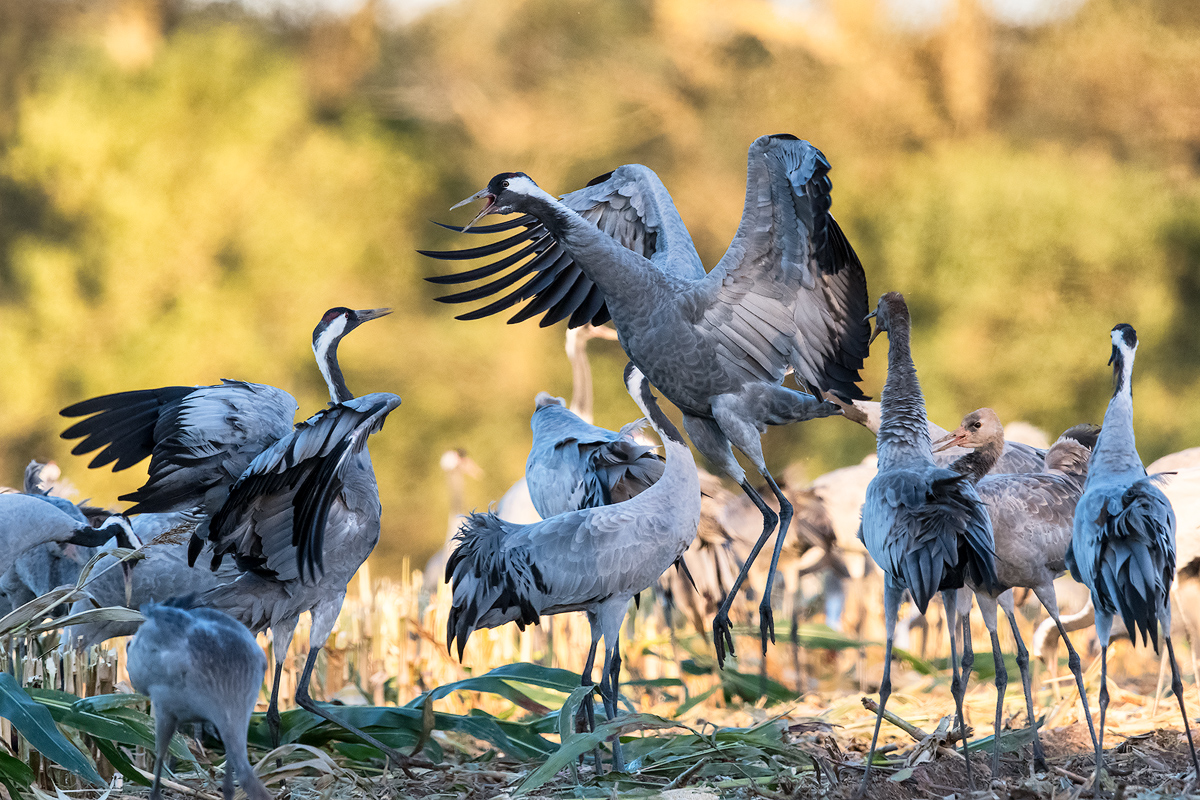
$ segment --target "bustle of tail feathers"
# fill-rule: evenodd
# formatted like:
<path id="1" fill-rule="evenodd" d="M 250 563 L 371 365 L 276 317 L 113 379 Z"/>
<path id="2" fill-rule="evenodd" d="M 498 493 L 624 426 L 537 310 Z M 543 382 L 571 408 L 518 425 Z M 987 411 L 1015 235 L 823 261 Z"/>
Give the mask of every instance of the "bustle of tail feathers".
<path id="1" fill-rule="evenodd" d="M 927 502 L 915 515 L 920 522 L 924 534 L 921 541 L 943 543 L 939 554 L 926 547 L 916 548 L 905 557 L 902 567 L 908 587 L 918 608 L 924 613 L 932 596 L 939 591 L 962 588 L 967 581 L 991 594 L 996 594 L 1001 589 L 995 566 L 994 544 L 991 540 L 990 520 L 983 502 L 972 502 L 963 492 L 967 475 L 957 475 L 932 481 Z M 953 562 L 944 544 L 954 542 Z"/>
<path id="2" fill-rule="evenodd" d="M 458 656 L 461 661 L 470 635 L 489 611 L 496 610 L 509 612 L 506 616 L 523 630 L 526 624 L 538 624 L 541 616 L 531 597 L 531 590 L 547 593 L 548 589 L 540 572 L 524 548 L 503 548 L 503 541 L 512 523 L 506 523 L 494 514 L 473 512 L 464 521 L 454 541 L 458 543 L 446 562 L 445 580 L 452 586 L 453 604 L 447 620 L 447 648 L 453 653 L 456 640 Z"/>
<path id="3" fill-rule="evenodd" d="M 1156 654 L 1159 650 L 1159 615 L 1169 601 L 1169 593 L 1175 574 L 1175 555 L 1172 549 L 1162 545 L 1173 540 L 1172 533 L 1165 523 L 1170 517 L 1169 505 L 1165 507 L 1162 498 L 1146 491 L 1140 480 L 1128 488 L 1121 499 L 1122 508 L 1116 515 L 1110 514 L 1107 507 L 1102 510 L 1098 522 L 1105 530 L 1095 573 L 1105 590 L 1100 592 L 1101 608 L 1108 613 L 1119 613 L 1134 640 L 1140 632 L 1143 645 L 1151 642 Z"/>

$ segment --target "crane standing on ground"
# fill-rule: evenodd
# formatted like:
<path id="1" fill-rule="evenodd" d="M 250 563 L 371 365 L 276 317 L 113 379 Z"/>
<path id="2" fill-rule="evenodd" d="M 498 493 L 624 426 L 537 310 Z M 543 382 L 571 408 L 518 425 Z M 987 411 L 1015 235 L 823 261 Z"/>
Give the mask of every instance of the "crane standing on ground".
<path id="1" fill-rule="evenodd" d="M 471 515 L 457 538 L 458 545 L 447 564 L 446 579 L 453 584 L 453 605 L 447 623 L 447 643 L 461 658 L 471 632 L 515 621 L 520 627 L 538 623 L 542 616 L 573 611 L 586 611 L 592 631 L 592 643 L 582 677 L 582 685 L 590 685 L 592 668 L 601 636 L 605 647 L 600 687 L 609 720 L 616 716 L 620 674 L 619 631 L 632 597 L 651 586 L 679 558 L 696 534 L 700 513 L 699 481 L 691 452 L 678 430 L 662 412 L 644 375 L 631 364 L 624 373 L 628 390 L 662 440 L 667 460 L 660 480 L 627 501 L 564 513 L 528 525 L 506 522 L 492 513 Z M 613 743 L 614 770 L 623 771 L 618 743 Z"/>
<path id="2" fill-rule="evenodd" d="M 1119 614 L 1133 640 L 1151 641 L 1157 653 L 1160 624 L 1172 672 L 1172 690 L 1179 704 L 1196 778 L 1200 780 L 1200 768 L 1185 708 L 1181 679 L 1171 640 L 1170 589 L 1175 576 L 1175 515 L 1165 494 L 1147 474 L 1137 451 L 1134 432 L 1131 378 L 1138 342 L 1134 328 L 1122 322 L 1111 331 L 1114 390 L 1090 464 L 1084 492 L 1076 507 L 1071 543 L 1065 557 L 1073 577 L 1089 588 L 1095 612 L 1096 631 L 1101 647 L 1100 730 L 1094 730 L 1077 665 L 1074 669 L 1095 748 L 1097 782 L 1103 775 L 1103 732 L 1109 697 L 1107 686 L 1107 653 L 1113 618 Z"/>
<path id="3" fill-rule="evenodd" d="M 957 590 L 968 582 L 992 592 L 998 585 L 992 529 L 988 515 L 976 491 L 964 475 L 935 466 L 923 399 L 910 351 L 910 320 L 907 306 L 899 292 L 882 295 L 875 313 L 875 336 L 886 330 L 889 336 L 888 373 L 881 400 L 882 419 L 877 439 L 878 473 L 868 487 L 862 513 L 861 537 L 873 559 L 884 572 L 884 605 L 886 632 L 885 661 L 876 724 L 858 797 L 865 795 L 880 726 L 891 689 L 891 658 L 898 610 L 906 588 L 923 614 L 933 594 L 941 590 L 947 616 L 951 645 L 952 687 L 959 729 L 965 734 L 962 709 L 968 675 L 960 675 L 956 649 L 955 614 Z M 962 735 L 968 787 L 973 785 L 966 736 Z"/>

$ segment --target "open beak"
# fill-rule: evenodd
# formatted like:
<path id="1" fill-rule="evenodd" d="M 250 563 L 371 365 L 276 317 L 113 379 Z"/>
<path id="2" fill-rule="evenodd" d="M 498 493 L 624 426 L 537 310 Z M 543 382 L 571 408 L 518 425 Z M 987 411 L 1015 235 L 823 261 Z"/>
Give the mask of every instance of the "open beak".
<path id="1" fill-rule="evenodd" d="M 483 217 L 491 212 L 495 204 L 495 198 L 486 188 L 452 206 L 450 210 L 454 210 L 478 200 L 486 198 L 488 202 L 478 215 L 470 222 L 462 228 L 460 232 L 466 232 L 478 222 Z"/>
<path id="2" fill-rule="evenodd" d="M 389 315 L 393 310 L 389 308 L 378 308 L 376 309 L 356 310 L 355 313 L 359 318 L 360 322 L 368 321 Z"/>
<path id="3" fill-rule="evenodd" d="M 933 443 L 933 452 L 940 452 L 956 446 L 963 446 L 962 442 L 966 440 L 967 436 L 966 431 L 961 427 L 934 442 Z"/>

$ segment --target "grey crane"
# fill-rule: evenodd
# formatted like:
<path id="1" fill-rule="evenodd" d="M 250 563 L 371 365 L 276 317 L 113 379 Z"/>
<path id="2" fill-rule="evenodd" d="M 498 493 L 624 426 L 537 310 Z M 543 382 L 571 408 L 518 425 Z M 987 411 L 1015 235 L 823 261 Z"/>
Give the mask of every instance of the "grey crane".
<path id="1" fill-rule="evenodd" d="M 218 571 L 226 554 L 233 556 L 239 575 L 198 596 L 198 604 L 226 611 L 255 632 L 271 628 L 276 663 L 268 720 L 275 743 L 279 736 L 278 687 L 283 664 L 299 616 L 308 610 L 313 617 L 308 658 L 297 688 L 296 704 L 359 736 L 403 767 L 412 762 L 366 733 L 342 721 L 310 699 L 308 687 L 316 657 L 333 628 L 349 581 L 378 542 L 381 508 L 366 441 L 401 402 L 393 393 L 374 393 L 355 398 L 347 387 L 336 356 L 342 337 L 363 323 L 391 313 L 388 309 L 355 310 L 339 307 L 327 310 L 313 332 L 313 351 L 330 393 L 330 406 L 292 427 L 297 403 L 288 393 L 270 386 L 228 381 L 209 387 L 175 387 L 110 395 L 78 403 L 61 412 L 68 416 L 91 415 L 63 433 L 66 438 L 86 437 L 72 452 L 83 453 L 105 447 L 89 466 L 112 464 L 119 470 L 151 456 L 148 483 L 122 499 L 136 500 L 135 510 L 165 512 L 197 508 L 205 515 L 192 537 L 188 558 L 193 564 L 207 541 L 212 544 L 211 568 Z"/>
<path id="2" fill-rule="evenodd" d="M 859 796 L 866 792 L 880 726 L 891 689 L 890 673 L 892 649 L 899 606 L 906 588 L 923 614 L 933 594 L 941 590 L 948 620 L 955 620 L 956 591 L 968 582 L 991 592 L 998 586 L 993 535 L 987 512 L 975 489 L 964 475 L 935 465 L 926 419 L 924 402 L 910 350 L 910 316 L 902 295 L 893 292 L 881 296 L 875 314 L 875 336 L 886 330 L 889 336 L 888 373 L 881 400 L 882 414 L 877 441 L 878 473 L 869 485 L 862 513 L 861 537 L 871 556 L 883 571 L 886 638 L 884 671 L 880 689 L 879 710 Z M 958 726 L 964 731 L 962 705 L 968 674 L 959 675 L 954 624 L 947 624 L 951 640 L 952 683 Z M 968 786 L 973 785 L 965 735 L 963 741 Z"/>
<path id="3" fill-rule="evenodd" d="M 1094 426 L 1076 426 L 1065 432 L 1046 454 L 1043 473 L 998 474 L 991 471 L 1005 449 L 1004 429 L 995 410 L 985 408 L 968 413 L 957 430 L 934 442 L 935 449 L 965 448 L 970 452 L 953 463 L 950 468 L 968 476 L 986 506 L 993 530 L 997 584 L 990 591 L 967 582 L 975 595 L 991 639 L 997 694 L 992 775 L 999 776 L 999 751 L 1004 697 L 1008 678 L 1000 648 L 997 627 L 997 604 L 1004 610 L 1015 640 L 1028 721 L 1033 734 L 1034 767 L 1039 770 L 1047 769 L 1035 722 L 1028 653 L 1017 625 L 1012 590 L 1015 586 L 1032 589 L 1056 624 L 1061 625 L 1053 581 L 1066 570 L 1065 553 L 1071 539 L 1075 507 L 1083 489 L 1089 455 L 1098 433 Z M 964 664 L 973 663 L 968 625 L 964 625 Z M 969 612 L 970 596 L 960 598 L 959 605 Z"/>
<path id="4" fill-rule="evenodd" d="M 606 325 L 593 325 L 586 323 L 579 327 L 566 329 L 565 348 L 572 372 L 572 391 L 568 409 L 589 425 L 593 422 L 594 399 L 592 371 L 587 354 L 587 343 L 593 339 L 616 340 L 616 332 Z M 524 474 L 497 502 L 496 513 L 504 520 L 525 523 L 535 522 L 540 518 L 530 496 L 526 478 Z"/>
<path id="5" fill-rule="evenodd" d="M 741 223 L 725 256 L 707 275 L 686 229 L 660 179 L 644 165 L 624 165 L 559 200 L 541 189 L 525 173 L 502 173 L 461 205 L 481 198 L 488 202 L 478 216 L 521 212 L 520 217 L 475 232 L 521 231 L 500 242 L 473 249 L 423 254 L 442 259 L 468 259 L 520 248 L 489 265 L 429 280 L 448 285 L 501 276 L 475 288 L 440 298 L 444 302 L 472 301 L 500 293 L 502 297 L 459 318 L 476 319 L 530 301 L 509 320 L 514 323 L 542 314 L 542 326 L 569 317 L 568 326 L 612 320 L 624 350 L 652 384 L 683 412 L 684 427 L 696 448 L 739 484 L 761 512 L 764 528 L 713 623 L 718 661 L 734 651 L 728 608 L 759 551 L 779 525 L 760 612 L 762 647 L 775 636 L 769 591 L 793 509 L 768 470 L 760 444 L 764 428 L 836 414 L 836 406 L 817 398 L 828 389 L 852 398 L 864 397 L 857 385 L 869 335 L 865 275 L 852 248 L 830 213 L 829 162 L 816 147 L 789 134 L 759 137 L 749 148 L 746 200 Z M 731 448 L 737 448 L 763 476 L 782 509 L 777 515 L 750 483 Z M 805 393 L 781 385 L 789 370 Z"/>
<path id="6" fill-rule="evenodd" d="M 18 493 L 0 494 L 0 529 L 3 533 L 3 552 L 10 566 L 23 553 L 46 543 L 67 543 L 90 547 L 100 546 L 115 536 L 123 542 L 128 542 L 131 529 L 128 519 L 118 514 L 112 515 L 97 528 L 48 502 L 43 497 Z"/>
<path id="7" fill-rule="evenodd" d="M 1165 494 L 1147 474 L 1136 448 L 1133 420 L 1132 373 L 1138 342 L 1136 332 L 1130 325 L 1121 322 L 1111 331 L 1114 391 L 1105 414 L 1102 430 L 1092 455 L 1083 495 L 1076 506 L 1072 538 L 1065 559 L 1073 577 L 1089 588 L 1095 612 L 1096 630 L 1101 647 L 1100 730 L 1094 731 L 1097 779 L 1103 774 L 1103 729 L 1109 699 L 1106 680 L 1107 653 L 1113 617 L 1119 614 L 1135 643 L 1140 633 L 1143 644 L 1149 639 L 1157 653 L 1160 624 L 1172 670 L 1172 690 L 1178 700 L 1196 776 L 1200 780 L 1200 768 L 1186 713 L 1179 670 L 1172 645 L 1170 591 L 1176 573 L 1175 514 Z M 1091 729 L 1085 693 L 1082 699 Z"/>
<path id="8" fill-rule="evenodd" d="M 461 658 L 471 632 L 515 621 L 519 627 L 538 623 L 542 616 L 573 611 L 586 611 L 592 632 L 592 643 L 583 673 L 583 685 L 589 685 L 599 640 L 603 636 L 605 649 L 600 687 L 609 720 L 616 716 L 620 669 L 619 632 L 631 598 L 652 585 L 679 558 L 695 536 L 700 514 L 699 481 L 691 452 L 678 430 L 662 412 L 643 373 L 631 364 L 624 371 L 627 389 L 663 442 L 666 458 L 663 476 L 646 490 L 624 502 L 567 512 L 527 525 L 506 522 L 492 513 L 471 515 L 457 538 L 458 544 L 447 565 L 446 577 L 453 587 L 453 604 L 447 623 L 447 643 Z M 622 770 L 618 744 L 614 742 L 614 769 Z"/>
<path id="9" fill-rule="evenodd" d="M 156 762 L 151 800 L 161 798 L 161 776 L 172 737 L 179 723 L 208 722 L 215 726 L 225 747 L 226 763 L 222 789 L 225 800 L 234 800 L 234 776 L 250 800 L 270 800 L 271 795 L 255 774 L 247 756 L 247 730 L 266 672 L 266 658 L 247 627 L 218 610 L 147 604 L 141 610 L 146 619 L 128 646 L 128 671 L 133 688 L 151 699 L 155 720 Z"/>

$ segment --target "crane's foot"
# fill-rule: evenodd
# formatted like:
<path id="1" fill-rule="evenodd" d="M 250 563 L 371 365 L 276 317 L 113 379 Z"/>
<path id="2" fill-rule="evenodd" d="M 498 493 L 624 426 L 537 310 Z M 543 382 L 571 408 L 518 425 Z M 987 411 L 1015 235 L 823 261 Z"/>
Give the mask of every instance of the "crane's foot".
<path id="1" fill-rule="evenodd" d="M 760 631 L 762 646 L 762 652 L 765 657 L 767 651 L 768 639 L 773 645 L 775 642 L 775 634 L 773 612 L 770 603 L 766 599 L 759 605 L 760 619 Z"/>
<path id="2" fill-rule="evenodd" d="M 713 641 L 719 667 L 723 669 L 726 656 L 736 657 L 731 625 L 727 612 L 719 610 L 713 621 Z"/>

